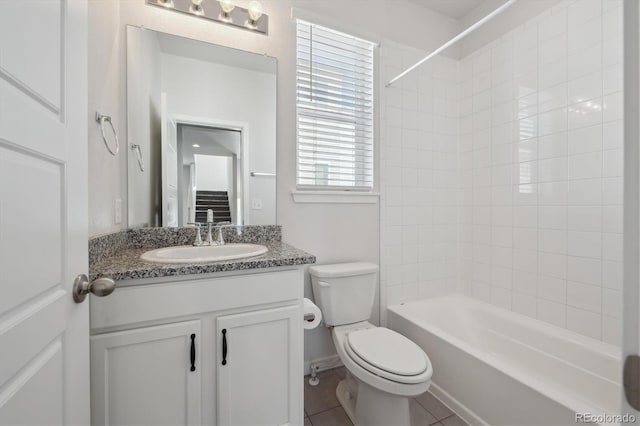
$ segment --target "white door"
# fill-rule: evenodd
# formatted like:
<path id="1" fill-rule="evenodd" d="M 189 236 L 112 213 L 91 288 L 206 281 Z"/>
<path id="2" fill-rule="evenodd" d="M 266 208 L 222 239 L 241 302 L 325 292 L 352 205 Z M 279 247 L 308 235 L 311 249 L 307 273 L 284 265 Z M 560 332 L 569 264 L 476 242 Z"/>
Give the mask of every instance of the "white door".
<path id="1" fill-rule="evenodd" d="M 162 176 L 162 226 L 169 227 L 178 227 L 178 174 L 177 137 L 177 123 L 170 116 L 168 112 L 167 97 L 167 93 L 161 93 L 161 146 L 162 168 L 161 172 Z"/>
<path id="2" fill-rule="evenodd" d="M 74 304 L 71 292 L 75 275 L 87 272 L 87 234 L 88 224 L 87 201 L 87 0 L 1 0 L 0 5 L 0 424 L 89 424 L 89 372 L 88 303 Z"/>
<path id="3" fill-rule="evenodd" d="M 201 346 L 202 337 L 200 320 L 191 321 L 103 334 L 91 337 L 91 357 L 92 425 L 201 425 L 201 391 L 202 363 Z"/>
<path id="4" fill-rule="evenodd" d="M 302 329 L 300 325 L 301 312 L 299 306 L 291 306 L 232 315 L 222 316 L 217 319 L 217 339 L 218 425 L 289 425 L 302 424 L 303 389 L 302 384 Z"/>

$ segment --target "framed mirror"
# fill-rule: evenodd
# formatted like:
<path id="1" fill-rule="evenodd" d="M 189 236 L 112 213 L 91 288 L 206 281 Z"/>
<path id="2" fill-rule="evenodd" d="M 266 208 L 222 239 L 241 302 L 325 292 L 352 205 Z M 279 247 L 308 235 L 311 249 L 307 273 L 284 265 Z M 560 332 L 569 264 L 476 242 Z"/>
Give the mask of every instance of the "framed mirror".
<path id="1" fill-rule="evenodd" d="M 276 224 L 276 83 L 277 59 L 265 56 L 132 26 L 127 26 L 127 102 L 129 227 L 157 226 L 174 227 L 196 222 L 205 223 L 212 213 L 214 223 L 226 221 L 242 225 Z"/>

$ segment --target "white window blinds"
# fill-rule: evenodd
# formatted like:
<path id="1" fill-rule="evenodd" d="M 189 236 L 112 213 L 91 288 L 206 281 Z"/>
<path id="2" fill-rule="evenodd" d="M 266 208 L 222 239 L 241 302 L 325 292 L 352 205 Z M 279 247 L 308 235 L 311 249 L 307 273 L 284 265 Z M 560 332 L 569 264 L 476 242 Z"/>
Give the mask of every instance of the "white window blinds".
<path id="1" fill-rule="evenodd" d="M 297 183 L 299 188 L 369 190 L 373 188 L 374 90 L 374 43 L 303 21 L 297 20 Z"/>

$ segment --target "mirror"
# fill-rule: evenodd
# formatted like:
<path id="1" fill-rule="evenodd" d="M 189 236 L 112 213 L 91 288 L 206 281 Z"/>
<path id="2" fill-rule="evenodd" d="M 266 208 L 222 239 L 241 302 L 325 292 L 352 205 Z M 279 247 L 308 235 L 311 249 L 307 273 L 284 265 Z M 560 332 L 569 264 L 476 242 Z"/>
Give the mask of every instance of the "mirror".
<path id="1" fill-rule="evenodd" d="M 214 222 L 228 221 L 242 225 L 276 224 L 276 81 L 277 59 L 141 28 L 127 26 L 128 195 L 130 227 L 161 226 L 172 227 L 207 221 L 208 212 L 212 211 Z"/>

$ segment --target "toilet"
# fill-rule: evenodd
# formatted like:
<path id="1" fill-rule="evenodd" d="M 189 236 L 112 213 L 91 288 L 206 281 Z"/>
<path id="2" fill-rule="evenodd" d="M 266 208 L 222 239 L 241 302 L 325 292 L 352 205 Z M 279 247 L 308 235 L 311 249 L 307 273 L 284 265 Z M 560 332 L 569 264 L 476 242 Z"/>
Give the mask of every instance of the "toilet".
<path id="1" fill-rule="evenodd" d="M 337 352 L 347 371 L 347 377 L 338 384 L 336 396 L 354 425 L 410 425 L 409 399 L 425 392 L 430 386 L 433 369 L 426 353 L 411 340 L 388 328 L 375 326 L 369 320 L 374 303 L 379 265 L 363 262 L 313 266 L 309 268 L 315 302 L 321 310 L 324 323 L 330 329 Z"/>

